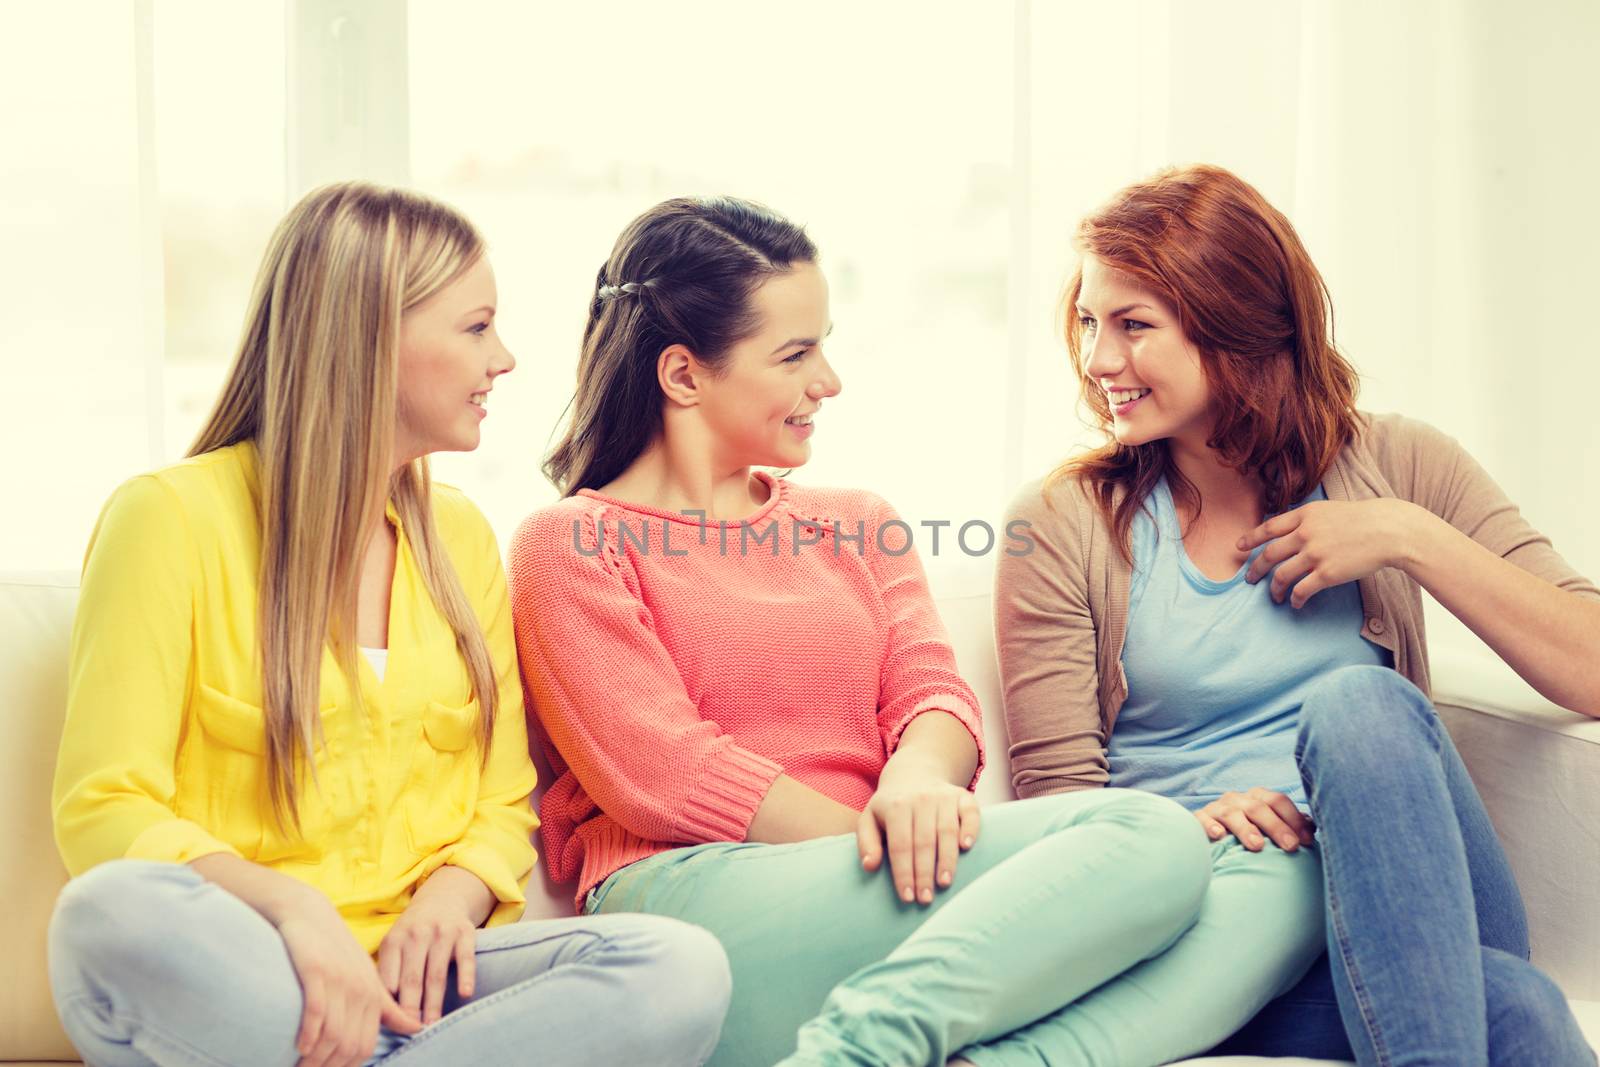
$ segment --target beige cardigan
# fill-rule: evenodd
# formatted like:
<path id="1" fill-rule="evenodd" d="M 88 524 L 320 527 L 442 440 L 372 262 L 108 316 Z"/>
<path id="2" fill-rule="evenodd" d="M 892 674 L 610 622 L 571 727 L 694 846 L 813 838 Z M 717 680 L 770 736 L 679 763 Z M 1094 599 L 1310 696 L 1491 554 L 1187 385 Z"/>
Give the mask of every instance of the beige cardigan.
<path id="1" fill-rule="evenodd" d="M 1106 743 L 1128 690 L 1120 659 L 1126 628 L 1131 573 L 1098 509 L 1076 479 L 1062 479 L 1046 493 L 1041 479 L 1026 485 L 1012 503 L 1006 520 L 1027 520 L 1036 547 L 1026 555 L 1000 557 L 996 579 L 996 630 L 1014 789 L 1019 798 L 1107 784 Z M 1322 484 L 1330 501 L 1395 497 L 1417 503 L 1505 559 L 1565 590 L 1600 599 L 1600 590 L 1576 572 L 1524 518 L 1496 484 L 1456 441 L 1424 423 L 1396 415 L 1363 415 L 1360 435 L 1337 455 Z M 1384 569 L 1359 582 L 1364 617 L 1361 635 L 1392 652 L 1394 668 L 1427 693 L 1430 685 L 1420 587 L 1399 569 Z"/>

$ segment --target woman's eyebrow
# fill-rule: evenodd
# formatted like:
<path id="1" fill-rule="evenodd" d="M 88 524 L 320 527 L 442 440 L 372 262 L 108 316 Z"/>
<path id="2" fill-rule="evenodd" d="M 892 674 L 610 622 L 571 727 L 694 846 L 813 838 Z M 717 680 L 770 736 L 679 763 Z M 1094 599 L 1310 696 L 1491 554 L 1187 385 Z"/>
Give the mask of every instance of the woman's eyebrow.
<path id="1" fill-rule="evenodd" d="M 1154 310 L 1150 305 L 1141 302 L 1126 305 L 1116 309 L 1109 313 L 1106 317 L 1118 317 L 1123 315 L 1130 311 L 1140 308 L 1147 308 Z M 1090 311 L 1079 303 L 1076 307 L 1080 314 L 1093 316 Z"/>
<path id="2" fill-rule="evenodd" d="M 772 356 L 791 347 L 810 347 L 818 344 L 820 339 L 813 337 L 805 338 L 792 338 L 772 351 Z M 823 340 L 832 334 L 834 326 L 831 322 L 826 332 L 822 336 Z"/>

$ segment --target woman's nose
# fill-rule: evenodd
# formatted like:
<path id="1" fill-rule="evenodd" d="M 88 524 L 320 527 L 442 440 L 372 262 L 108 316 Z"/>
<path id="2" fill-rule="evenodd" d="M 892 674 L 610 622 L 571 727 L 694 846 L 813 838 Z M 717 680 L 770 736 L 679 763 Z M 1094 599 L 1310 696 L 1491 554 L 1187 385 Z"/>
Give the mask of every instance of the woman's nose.
<path id="1" fill-rule="evenodd" d="M 516 359 L 509 350 L 502 343 L 499 358 L 491 363 L 490 370 L 492 376 L 498 376 L 514 369 L 516 365 Z"/>
<path id="2" fill-rule="evenodd" d="M 824 355 L 819 357 L 821 373 L 807 388 L 807 393 L 815 400 L 819 401 L 825 398 L 837 395 L 842 391 L 842 382 Z"/>
<path id="3" fill-rule="evenodd" d="M 1086 374 L 1092 378 L 1100 378 L 1111 377 L 1120 372 L 1125 365 L 1125 357 L 1114 341 L 1104 340 L 1101 334 L 1097 332 L 1090 337 L 1088 357 L 1084 367 Z"/>

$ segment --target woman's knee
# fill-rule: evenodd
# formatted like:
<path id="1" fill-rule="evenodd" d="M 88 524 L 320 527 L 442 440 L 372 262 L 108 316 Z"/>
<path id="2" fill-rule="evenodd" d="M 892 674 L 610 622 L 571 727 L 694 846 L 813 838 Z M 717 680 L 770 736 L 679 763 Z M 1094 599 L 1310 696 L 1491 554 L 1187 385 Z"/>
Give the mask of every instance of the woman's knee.
<path id="1" fill-rule="evenodd" d="M 670 1045 L 685 1048 L 703 1048 L 708 1053 L 715 1043 L 728 1009 L 733 985 L 727 953 L 716 937 L 701 927 L 665 917 L 650 917 L 650 925 L 640 964 L 634 970 L 635 998 L 631 1001 L 649 1014 L 649 1028 Z"/>
<path id="2" fill-rule="evenodd" d="M 1424 694 L 1395 670 L 1373 665 L 1346 666 L 1330 672 L 1311 685 L 1302 702 L 1299 725 L 1299 748 L 1302 752 L 1314 743 L 1331 744 L 1340 750 L 1385 748 L 1404 741 L 1409 736 L 1423 736 L 1437 729 L 1436 713 Z"/>
<path id="3" fill-rule="evenodd" d="M 1561 1067 L 1580 1067 L 1594 1063 L 1594 1056 L 1572 1013 L 1565 996 L 1552 979 L 1530 963 L 1503 952 L 1485 948 L 1483 958 L 1491 1062 L 1522 1062 Z"/>
<path id="4" fill-rule="evenodd" d="M 52 961 L 82 966 L 95 961 L 114 961 L 125 958 L 150 962 L 150 949 L 170 944 L 171 931 L 166 929 L 174 914 L 175 894 L 199 876 L 182 865 L 136 860 L 114 860 L 97 866 L 68 882 L 57 899 L 49 930 Z"/>
<path id="5" fill-rule="evenodd" d="M 1124 867 L 1122 874 L 1136 876 L 1139 871 L 1159 890 L 1161 898 L 1192 914 L 1198 910 L 1211 878 L 1212 866 L 1209 842 L 1195 815 L 1169 798 L 1141 790 L 1108 789 L 1104 814 L 1133 830 L 1139 846 L 1136 862 Z"/>

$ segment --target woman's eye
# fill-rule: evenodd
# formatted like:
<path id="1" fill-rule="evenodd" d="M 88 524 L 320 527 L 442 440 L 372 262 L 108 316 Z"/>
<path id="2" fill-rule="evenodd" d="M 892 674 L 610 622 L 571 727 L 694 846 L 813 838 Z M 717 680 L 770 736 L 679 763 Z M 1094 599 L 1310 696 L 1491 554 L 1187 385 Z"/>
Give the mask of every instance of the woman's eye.
<path id="1" fill-rule="evenodd" d="M 482 322 L 476 324 L 469 328 L 469 332 L 480 336 L 488 330 L 489 322 Z"/>
<path id="2" fill-rule="evenodd" d="M 1123 323 L 1126 330 L 1133 331 L 1151 328 L 1148 324 L 1138 320 L 1124 319 Z"/>
<path id="3" fill-rule="evenodd" d="M 1081 329 L 1093 331 L 1096 327 L 1096 322 L 1092 317 L 1086 316 L 1081 316 L 1079 320 Z"/>
<path id="4" fill-rule="evenodd" d="M 785 358 L 782 362 L 787 363 L 796 363 L 803 359 L 810 349 L 803 349 Z"/>

